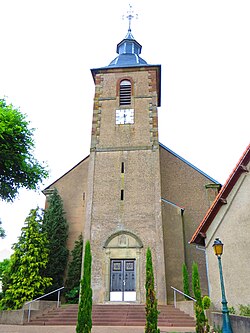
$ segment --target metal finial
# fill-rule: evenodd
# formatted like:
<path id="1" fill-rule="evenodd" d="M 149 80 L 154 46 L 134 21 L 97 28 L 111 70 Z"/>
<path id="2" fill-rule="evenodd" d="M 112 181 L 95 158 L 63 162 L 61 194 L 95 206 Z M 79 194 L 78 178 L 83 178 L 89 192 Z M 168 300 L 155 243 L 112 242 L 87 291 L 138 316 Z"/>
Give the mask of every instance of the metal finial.
<path id="1" fill-rule="evenodd" d="M 133 5 L 129 4 L 129 11 L 128 9 L 126 18 L 128 19 L 129 23 L 128 33 L 129 32 L 131 32 L 131 22 L 134 17 L 134 14 L 133 16 L 134 11 L 132 10 L 132 6 Z M 138 14 L 137 13 L 135 17 L 136 19 L 138 18 Z M 124 16 L 123 14 L 123 18 L 124 20 Z"/>

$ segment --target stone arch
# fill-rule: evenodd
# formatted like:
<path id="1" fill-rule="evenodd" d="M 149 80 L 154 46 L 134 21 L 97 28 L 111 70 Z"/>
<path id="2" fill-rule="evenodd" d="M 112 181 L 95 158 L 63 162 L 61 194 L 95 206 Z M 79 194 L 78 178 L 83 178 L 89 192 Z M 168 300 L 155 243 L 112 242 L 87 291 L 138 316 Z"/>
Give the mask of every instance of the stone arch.
<path id="1" fill-rule="evenodd" d="M 110 235 L 106 240 L 103 246 L 104 254 L 105 258 L 104 263 L 104 272 L 105 278 L 104 285 L 105 292 L 104 301 L 106 302 L 111 300 L 110 293 L 110 282 L 111 274 L 110 276 L 111 263 L 113 259 L 128 260 L 133 259 L 136 264 L 136 297 L 135 302 L 140 303 L 141 301 L 141 294 L 140 290 L 142 289 L 140 276 L 142 271 L 141 266 L 142 266 L 141 257 L 143 246 L 143 244 L 141 240 L 138 236 L 131 232 L 126 230 L 120 230 Z"/>
<path id="2" fill-rule="evenodd" d="M 124 231 L 119 231 L 113 234 L 105 241 L 104 248 L 121 248 L 119 247 L 125 248 L 123 247 L 130 248 L 142 248 L 143 246 L 143 244 L 139 237 L 129 231 L 126 231 L 122 230 Z"/>

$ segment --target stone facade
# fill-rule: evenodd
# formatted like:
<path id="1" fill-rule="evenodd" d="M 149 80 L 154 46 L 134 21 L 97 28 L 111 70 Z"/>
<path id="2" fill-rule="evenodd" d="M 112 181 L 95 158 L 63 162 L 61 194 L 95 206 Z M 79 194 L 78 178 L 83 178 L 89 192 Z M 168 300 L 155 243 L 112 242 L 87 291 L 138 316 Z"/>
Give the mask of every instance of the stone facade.
<path id="1" fill-rule="evenodd" d="M 188 242 L 193 234 L 197 227 L 197 222 L 202 219 L 210 204 L 209 197 L 213 195 L 213 199 L 217 195 L 220 185 L 215 183 L 206 175 L 189 163 L 188 163 L 177 155 L 161 145 L 160 154 L 161 175 L 162 207 L 166 269 L 166 276 L 168 276 L 168 282 L 167 287 L 169 300 L 173 298 L 173 292 L 170 287 L 171 285 L 182 290 L 182 263 L 186 263 L 190 276 L 190 283 L 191 281 L 192 264 L 194 260 L 198 263 L 202 289 L 204 294 L 207 294 L 207 281 L 206 264 L 204 252 L 189 245 Z M 214 185 L 212 190 L 210 184 Z M 207 186 L 210 190 L 208 193 Z"/>
<path id="2" fill-rule="evenodd" d="M 69 226 L 69 236 L 67 242 L 67 246 L 70 251 L 74 248 L 75 242 L 83 231 L 85 221 L 86 207 L 86 200 L 87 184 L 88 174 L 89 156 L 83 160 L 61 177 L 44 190 L 43 193 L 47 196 L 51 193 L 51 189 L 56 188 L 60 195 L 63 200 L 64 209 Z M 45 208 L 47 207 L 47 201 L 46 199 Z"/>
<path id="3" fill-rule="evenodd" d="M 109 278 L 102 278 L 110 275 L 110 269 L 111 250 L 103 247 L 107 240 L 118 232 L 126 239 L 128 231 L 134 238 L 138 238 L 143 245 L 140 249 L 136 247 L 118 247 L 112 251 L 112 257 L 116 259 L 121 257 L 125 260 L 136 258 L 136 285 L 140 292 L 136 294 L 135 301 L 142 302 L 145 298 L 145 274 L 142 273 L 145 266 L 145 252 L 148 246 L 154 249 L 154 259 L 157 269 L 156 280 L 156 288 L 160 290 L 159 297 L 159 302 L 166 303 L 162 225 L 160 199 L 160 172 L 158 136 L 158 125 L 156 121 L 157 99 L 156 80 L 159 66 L 146 68 L 140 66 L 140 70 L 130 68 L 121 70 L 113 69 L 106 69 L 95 71 L 96 88 L 94 105 L 98 110 L 94 109 L 92 137 L 89 170 L 89 182 L 88 193 L 89 197 L 84 234 L 91 240 L 93 261 L 92 276 L 93 299 L 96 303 L 109 301 Z M 116 110 L 120 108 L 119 101 L 119 89 L 120 81 L 128 78 L 132 82 L 133 96 L 130 107 L 135 110 L 135 119 L 133 124 L 125 125 L 116 124 Z M 96 123 L 96 114 L 98 114 Z"/>
<path id="4" fill-rule="evenodd" d="M 57 188 L 63 200 L 70 231 L 68 245 L 70 250 L 81 231 L 85 241 L 90 239 L 92 255 L 92 283 L 94 303 L 105 303 L 113 300 L 145 303 L 145 260 L 147 247 L 151 247 L 155 276 L 155 285 L 159 304 L 171 303 L 173 299 L 171 285 L 182 290 L 182 265 L 185 261 L 191 274 L 191 267 L 194 260 L 199 263 L 202 287 L 207 292 L 207 284 L 204 252 L 198 251 L 188 245 L 188 241 L 208 207 L 212 196 L 217 194 L 217 188 L 211 189 L 210 184 L 216 185 L 215 181 L 158 142 L 158 108 L 160 104 L 160 81 L 161 65 L 141 65 L 137 66 L 107 67 L 92 70 L 95 88 L 90 155 L 70 171 L 46 189 Z M 120 104 L 119 92 L 121 81 L 128 80 L 131 86 L 131 99 L 128 107 L 134 112 L 134 120 L 128 124 L 117 123 L 116 116 L 117 110 L 129 108 Z M 138 45 L 129 36 L 123 43 L 134 43 L 135 49 Z M 122 281 L 122 287 L 115 288 Z"/>
<path id="5" fill-rule="evenodd" d="M 112 82 L 116 82 L 122 74 L 115 74 L 113 78 L 108 74 L 108 85 L 103 77 L 97 81 L 108 87 L 111 98 L 100 93 L 105 88 L 97 87 L 95 96 L 91 150 L 90 155 L 48 188 L 56 187 L 63 199 L 70 232 L 68 243 L 70 250 L 81 231 L 85 240 L 90 238 L 93 257 L 92 281 L 94 296 L 94 302 L 100 303 L 109 301 L 110 269 L 110 259 L 115 258 L 135 258 L 137 263 L 136 270 L 136 289 L 141 291 L 136 294 L 137 302 L 144 302 L 145 298 L 144 286 L 145 282 L 145 253 L 148 246 L 152 248 L 157 293 L 160 303 L 171 303 L 173 299 L 172 285 L 182 291 L 182 263 L 186 262 L 191 276 L 192 261 L 199 262 L 202 289 L 207 293 L 207 279 L 204 253 L 188 245 L 188 241 L 209 206 L 209 197 L 216 196 L 218 189 L 218 184 L 212 191 L 208 184 L 215 184 L 212 179 L 156 141 L 157 137 L 157 113 L 155 105 L 156 97 L 148 98 L 145 92 L 139 91 L 139 96 L 143 96 L 136 101 L 134 108 L 139 110 L 135 121 L 139 120 L 138 128 L 130 126 L 118 128 L 114 125 L 109 129 L 110 125 L 115 123 L 114 114 L 109 111 L 116 108 L 116 83 L 113 83 L 113 90 L 109 87 Z M 138 243 L 134 246 L 107 246 L 109 239 L 118 234 L 127 237 L 128 233 L 133 239 L 138 239 Z M 145 73 L 138 76 L 131 72 L 128 74 L 147 80 L 149 75 Z M 120 190 L 124 187 L 124 200 L 120 201 Z M 124 163 L 125 173 L 121 173 L 121 163 Z M 205 187 L 209 187 L 209 194 Z"/>

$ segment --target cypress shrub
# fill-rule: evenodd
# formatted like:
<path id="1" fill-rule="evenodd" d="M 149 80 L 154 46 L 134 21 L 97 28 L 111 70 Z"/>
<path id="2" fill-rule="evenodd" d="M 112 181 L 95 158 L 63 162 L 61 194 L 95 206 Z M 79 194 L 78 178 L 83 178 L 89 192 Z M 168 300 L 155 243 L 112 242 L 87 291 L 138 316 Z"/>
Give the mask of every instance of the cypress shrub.
<path id="1" fill-rule="evenodd" d="M 148 248 L 146 254 L 146 281 L 145 285 L 146 293 L 146 318 L 145 333 L 160 333 L 160 330 L 157 328 L 158 324 L 158 318 L 159 312 L 157 308 L 157 300 L 155 291 L 154 286 L 154 275 L 153 270 L 152 257 L 150 248 Z"/>
<path id="2" fill-rule="evenodd" d="M 48 243 L 46 235 L 42 230 L 42 217 L 39 208 L 31 209 L 29 214 L 25 221 L 25 225 L 21 230 L 21 235 L 18 239 L 18 242 L 14 244 L 12 248 L 14 251 L 11 257 L 3 278 L 4 288 L 4 293 L 3 298 L 1 301 L 1 309 L 10 310 L 20 309 L 24 303 L 44 294 L 45 288 L 51 284 L 51 278 L 41 275 L 42 270 L 45 268 L 48 260 L 48 251 L 47 247 Z"/>
<path id="3" fill-rule="evenodd" d="M 84 261 L 83 276 L 81 280 L 81 284 L 80 299 L 78 311 L 78 317 L 76 329 L 76 333 L 90 333 L 92 328 L 92 299 L 91 276 L 91 267 L 92 259 L 90 246 L 90 242 L 88 240 L 85 245 Z"/>
<path id="4" fill-rule="evenodd" d="M 72 260 L 70 262 L 68 268 L 67 279 L 65 285 L 65 298 L 67 303 L 72 303 L 77 304 L 79 301 L 80 282 L 81 278 L 82 260 L 83 244 L 83 240 L 82 233 L 76 241 L 75 240 L 75 244 L 74 248 L 71 253 Z"/>
<path id="5" fill-rule="evenodd" d="M 187 267 L 185 263 L 184 262 L 182 266 L 183 282 L 183 290 L 186 295 L 190 296 L 189 283 L 189 277 Z M 184 296 L 187 301 L 189 298 L 185 296 Z"/>
<path id="6" fill-rule="evenodd" d="M 52 278 L 52 285 L 46 289 L 46 293 L 56 290 L 64 285 L 64 278 L 67 265 L 68 255 L 68 250 L 66 244 L 68 236 L 68 225 L 63 208 L 63 202 L 56 188 L 54 188 L 52 194 L 49 196 L 48 201 L 49 204 L 47 209 L 45 210 L 43 224 L 43 230 L 46 232 L 48 240 L 48 247 L 49 251 L 48 262 L 46 267 L 44 271 L 44 275 Z M 47 297 L 47 299 L 57 299 L 57 294 L 55 293 Z"/>
<path id="7" fill-rule="evenodd" d="M 209 332 L 210 328 L 208 324 L 208 320 L 205 315 L 200 286 L 200 281 L 197 262 L 196 264 L 195 261 L 192 266 L 192 283 L 194 296 L 196 300 L 195 304 L 196 324 L 196 333 L 204 333 Z"/>

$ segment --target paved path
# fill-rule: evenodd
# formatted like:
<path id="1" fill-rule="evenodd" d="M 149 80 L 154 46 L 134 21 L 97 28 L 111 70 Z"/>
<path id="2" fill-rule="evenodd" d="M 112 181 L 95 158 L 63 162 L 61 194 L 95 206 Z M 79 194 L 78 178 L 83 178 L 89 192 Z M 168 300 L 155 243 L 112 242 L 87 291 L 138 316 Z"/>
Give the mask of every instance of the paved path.
<path id="1" fill-rule="evenodd" d="M 75 326 L 33 326 L 11 325 L 0 325 L 0 332 L 3 333 L 75 333 L 76 331 Z M 121 326 L 123 327 L 110 327 L 96 326 L 92 328 L 92 333 L 144 333 L 144 327 L 130 327 L 132 326 L 127 327 Z M 168 332 L 195 332 L 195 330 L 190 330 L 190 328 L 167 328 L 163 327 L 159 329 L 161 329 L 161 333 Z"/>

